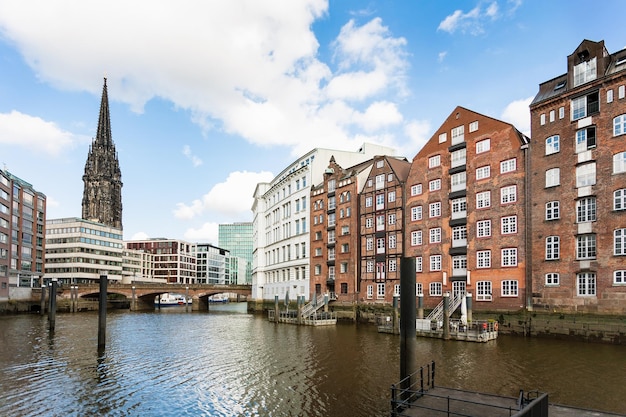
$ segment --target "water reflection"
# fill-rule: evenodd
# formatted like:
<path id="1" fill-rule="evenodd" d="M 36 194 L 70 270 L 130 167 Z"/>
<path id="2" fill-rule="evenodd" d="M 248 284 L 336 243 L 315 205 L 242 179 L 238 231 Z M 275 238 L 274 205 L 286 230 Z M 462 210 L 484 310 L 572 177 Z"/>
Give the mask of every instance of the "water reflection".
<path id="1" fill-rule="evenodd" d="M 397 336 L 377 333 L 374 327 L 349 324 L 318 328 L 269 323 L 265 318 L 245 313 L 245 305 L 212 306 L 210 314 L 168 310 L 146 313 L 110 312 L 107 318 L 107 344 L 104 352 L 97 352 L 97 313 L 59 314 L 54 335 L 48 331 L 46 318 L 39 316 L 1 317 L 0 325 L 0 415 L 38 416 L 43 415 L 141 415 L 156 416 L 177 415 L 238 416 L 294 415 L 311 416 L 385 416 L 389 414 L 389 386 L 399 379 L 399 340 Z M 623 374 L 626 364 L 623 347 L 547 340 L 500 337 L 495 343 L 479 344 L 418 338 L 418 363 L 437 362 L 437 384 L 514 396 L 519 388 L 549 391 L 551 401 L 622 412 Z"/>

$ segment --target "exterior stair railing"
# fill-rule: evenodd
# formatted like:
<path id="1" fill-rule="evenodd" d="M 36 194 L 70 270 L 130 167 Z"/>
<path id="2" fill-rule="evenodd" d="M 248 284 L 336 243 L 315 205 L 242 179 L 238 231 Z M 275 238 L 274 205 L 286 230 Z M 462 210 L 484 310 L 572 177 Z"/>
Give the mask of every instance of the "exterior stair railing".
<path id="1" fill-rule="evenodd" d="M 443 320 L 444 310 L 444 300 L 442 300 L 431 312 L 428 316 L 427 320 L 439 322 Z M 452 297 L 448 312 L 448 316 L 451 316 L 454 311 L 461 305 L 462 301 L 465 296 L 465 292 L 457 291 Z"/>
<path id="2" fill-rule="evenodd" d="M 301 313 L 304 318 L 308 317 L 321 308 L 324 307 L 324 294 L 317 294 L 316 297 L 303 307 Z"/>

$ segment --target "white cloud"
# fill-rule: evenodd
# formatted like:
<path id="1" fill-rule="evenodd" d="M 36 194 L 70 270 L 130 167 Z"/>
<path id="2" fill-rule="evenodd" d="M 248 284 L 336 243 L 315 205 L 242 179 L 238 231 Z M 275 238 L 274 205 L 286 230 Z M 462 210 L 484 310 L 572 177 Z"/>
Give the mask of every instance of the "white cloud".
<path id="1" fill-rule="evenodd" d="M 219 227 L 218 223 L 207 222 L 203 224 L 200 228 L 196 229 L 190 228 L 185 231 L 184 235 L 184 239 L 191 242 L 195 242 L 210 243 L 214 245 L 218 245 L 219 233 Z"/>
<path id="2" fill-rule="evenodd" d="M 443 62 L 446 57 L 448 52 L 447 51 L 443 51 L 438 54 L 438 62 Z"/>
<path id="3" fill-rule="evenodd" d="M 200 158 L 193 154 L 189 145 L 185 145 L 182 152 L 192 163 L 194 167 L 198 167 L 198 166 L 202 165 L 203 161 Z"/>
<path id="4" fill-rule="evenodd" d="M 150 237 L 147 233 L 143 232 L 138 232 L 134 234 L 133 235 L 129 240 L 146 240 L 150 239 Z"/>
<path id="5" fill-rule="evenodd" d="M 206 194 L 188 204 L 182 203 L 177 203 L 174 216 L 179 219 L 190 220 L 195 218 L 208 212 L 215 214 L 224 214 L 234 218 L 247 218 L 251 212 L 254 191 L 258 182 L 268 182 L 273 179 L 273 175 L 269 172 L 257 172 L 237 171 L 229 174 L 228 178 L 223 182 L 217 184 Z"/>
<path id="6" fill-rule="evenodd" d="M 8 145 L 23 147 L 36 152 L 40 152 L 55 156 L 72 147 L 80 138 L 69 132 L 63 130 L 54 123 L 43 120 L 41 118 L 32 116 L 14 110 L 9 113 L 0 114 L 0 143 Z"/>
<path id="7" fill-rule="evenodd" d="M 482 21 L 484 17 L 488 17 L 492 18 L 495 17 L 489 14 L 494 12 L 491 4 L 483 15 L 481 11 L 481 7 L 480 5 L 466 13 L 461 10 L 456 10 L 450 15 L 445 18 L 439 25 L 437 30 L 441 30 L 452 34 L 458 30 L 463 33 L 468 32 L 473 35 L 478 35 L 484 32 Z M 497 5 L 496 7 L 496 13 L 497 11 Z"/>
<path id="8" fill-rule="evenodd" d="M 494 1 L 494 2 L 490 4 L 487 8 L 485 12 L 486 15 L 494 20 L 498 18 L 499 14 L 499 8 L 497 2 Z"/>
<path id="9" fill-rule="evenodd" d="M 353 19 L 344 26 L 331 46 L 337 67 L 336 71 L 318 59 L 318 42 L 312 30 L 313 23 L 328 12 L 327 0 L 278 0 L 271 2 L 248 0 L 209 2 L 198 0 L 164 2 L 111 0 L 98 13 L 98 19 L 93 19 L 93 4 L 78 0 L 60 0 L 40 3 L 36 15 L 27 2 L 0 2 L 0 35 L 16 46 L 39 79 L 61 89 L 90 91 L 95 95 L 100 95 L 100 75 L 107 71 L 109 99 L 129 103 L 135 111 L 141 112 L 146 102 L 155 97 L 171 101 L 175 107 L 189 111 L 193 121 L 204 129 L 219 129 L 261 146 L 283 145 L 299 150 L 304 143 L 351 149 L 358 138 L 363 139 L 362 124 L 339 118 L 327 109 L 342 101 L 348 112 L 357 115 L 377 101 L 391 101 L 406 94 L 405 73 L 407 66 L 406 39 L 392 35 L 379 17 L 359 26 Z M 378 139 L 376 134 L 364 139 Z"/>
<path id="10" fill-rule="evenodd" d="M 534 97 L 532 96 L 527 98 L 514 101 L 508 104 L 504 110 L 500 118 L 502 120 L 512 124 L 521 132 L 530 137 L 530 113 L 529 106 Z"/>
<path id="11" fill-rule="evenodd" d="M 431 134 L 431 125 L 428 121 L 422 120 L 413 120 L 406 124 L 404 130 L 406 136 L 410 138 L 410 143 L 407 144 L 405 149 L 400 152 L 400 155 L 406 155 L 410 160 L 417 154 L 430 138 Z"/>

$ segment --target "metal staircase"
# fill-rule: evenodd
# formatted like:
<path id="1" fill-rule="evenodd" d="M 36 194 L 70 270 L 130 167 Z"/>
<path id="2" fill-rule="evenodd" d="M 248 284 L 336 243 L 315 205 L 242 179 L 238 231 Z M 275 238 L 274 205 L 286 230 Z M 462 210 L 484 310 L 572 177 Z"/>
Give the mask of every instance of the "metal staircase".
<path id="1" fill-rule="evenodd" d="M 435 321 L 439 322 L 443 320 L 444 310 L 444 300 L 442 300 L 431 312 L 426 319 L 430 321 Z M 461 304 L 463 299 L 466 295 L 465 292 L 458 291 L 454 293 L 454 294 L 451 300 L 448 313 L 448 318 Z"/>
<path id="2" fill-rule="evenodd" d="M 316 298 L 311 301 L 303 307 L 301 313 L 304 318 L 308 317 L 324 306 L 324 300 L 325 294 L 317 294 Z"/>

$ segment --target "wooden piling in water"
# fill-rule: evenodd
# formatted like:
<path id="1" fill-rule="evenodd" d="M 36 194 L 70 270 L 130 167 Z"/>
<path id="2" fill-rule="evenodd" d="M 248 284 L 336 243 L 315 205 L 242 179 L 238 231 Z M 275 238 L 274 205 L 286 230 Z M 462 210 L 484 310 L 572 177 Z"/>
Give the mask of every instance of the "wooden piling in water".
<path id="1" fill-rule="evenodd" d="M 100 274 L 99 297 L 99 310 L 98 333 L 98 350 L 104 349 L 106 345 L 106 324 L 107 302 L 107 290 L 108 278 L 107 274 Z"/>
<path id="2" fill-rule="evenodd" d="M 401 299 L 400 310 L 401 317 L 400 324 L 400 378 L 402 382 L 401 387 L 407 394 L 412 384 L 412 379 L 411 375 L 418 369 L 416 358 L 416 347 L 417 343 L 416 332 L 416 304 L 415 306 L 416 283 L 415 272 L 416 270 L 414 257 L 403 257 L 401 260 L 400 295 Z"/>

